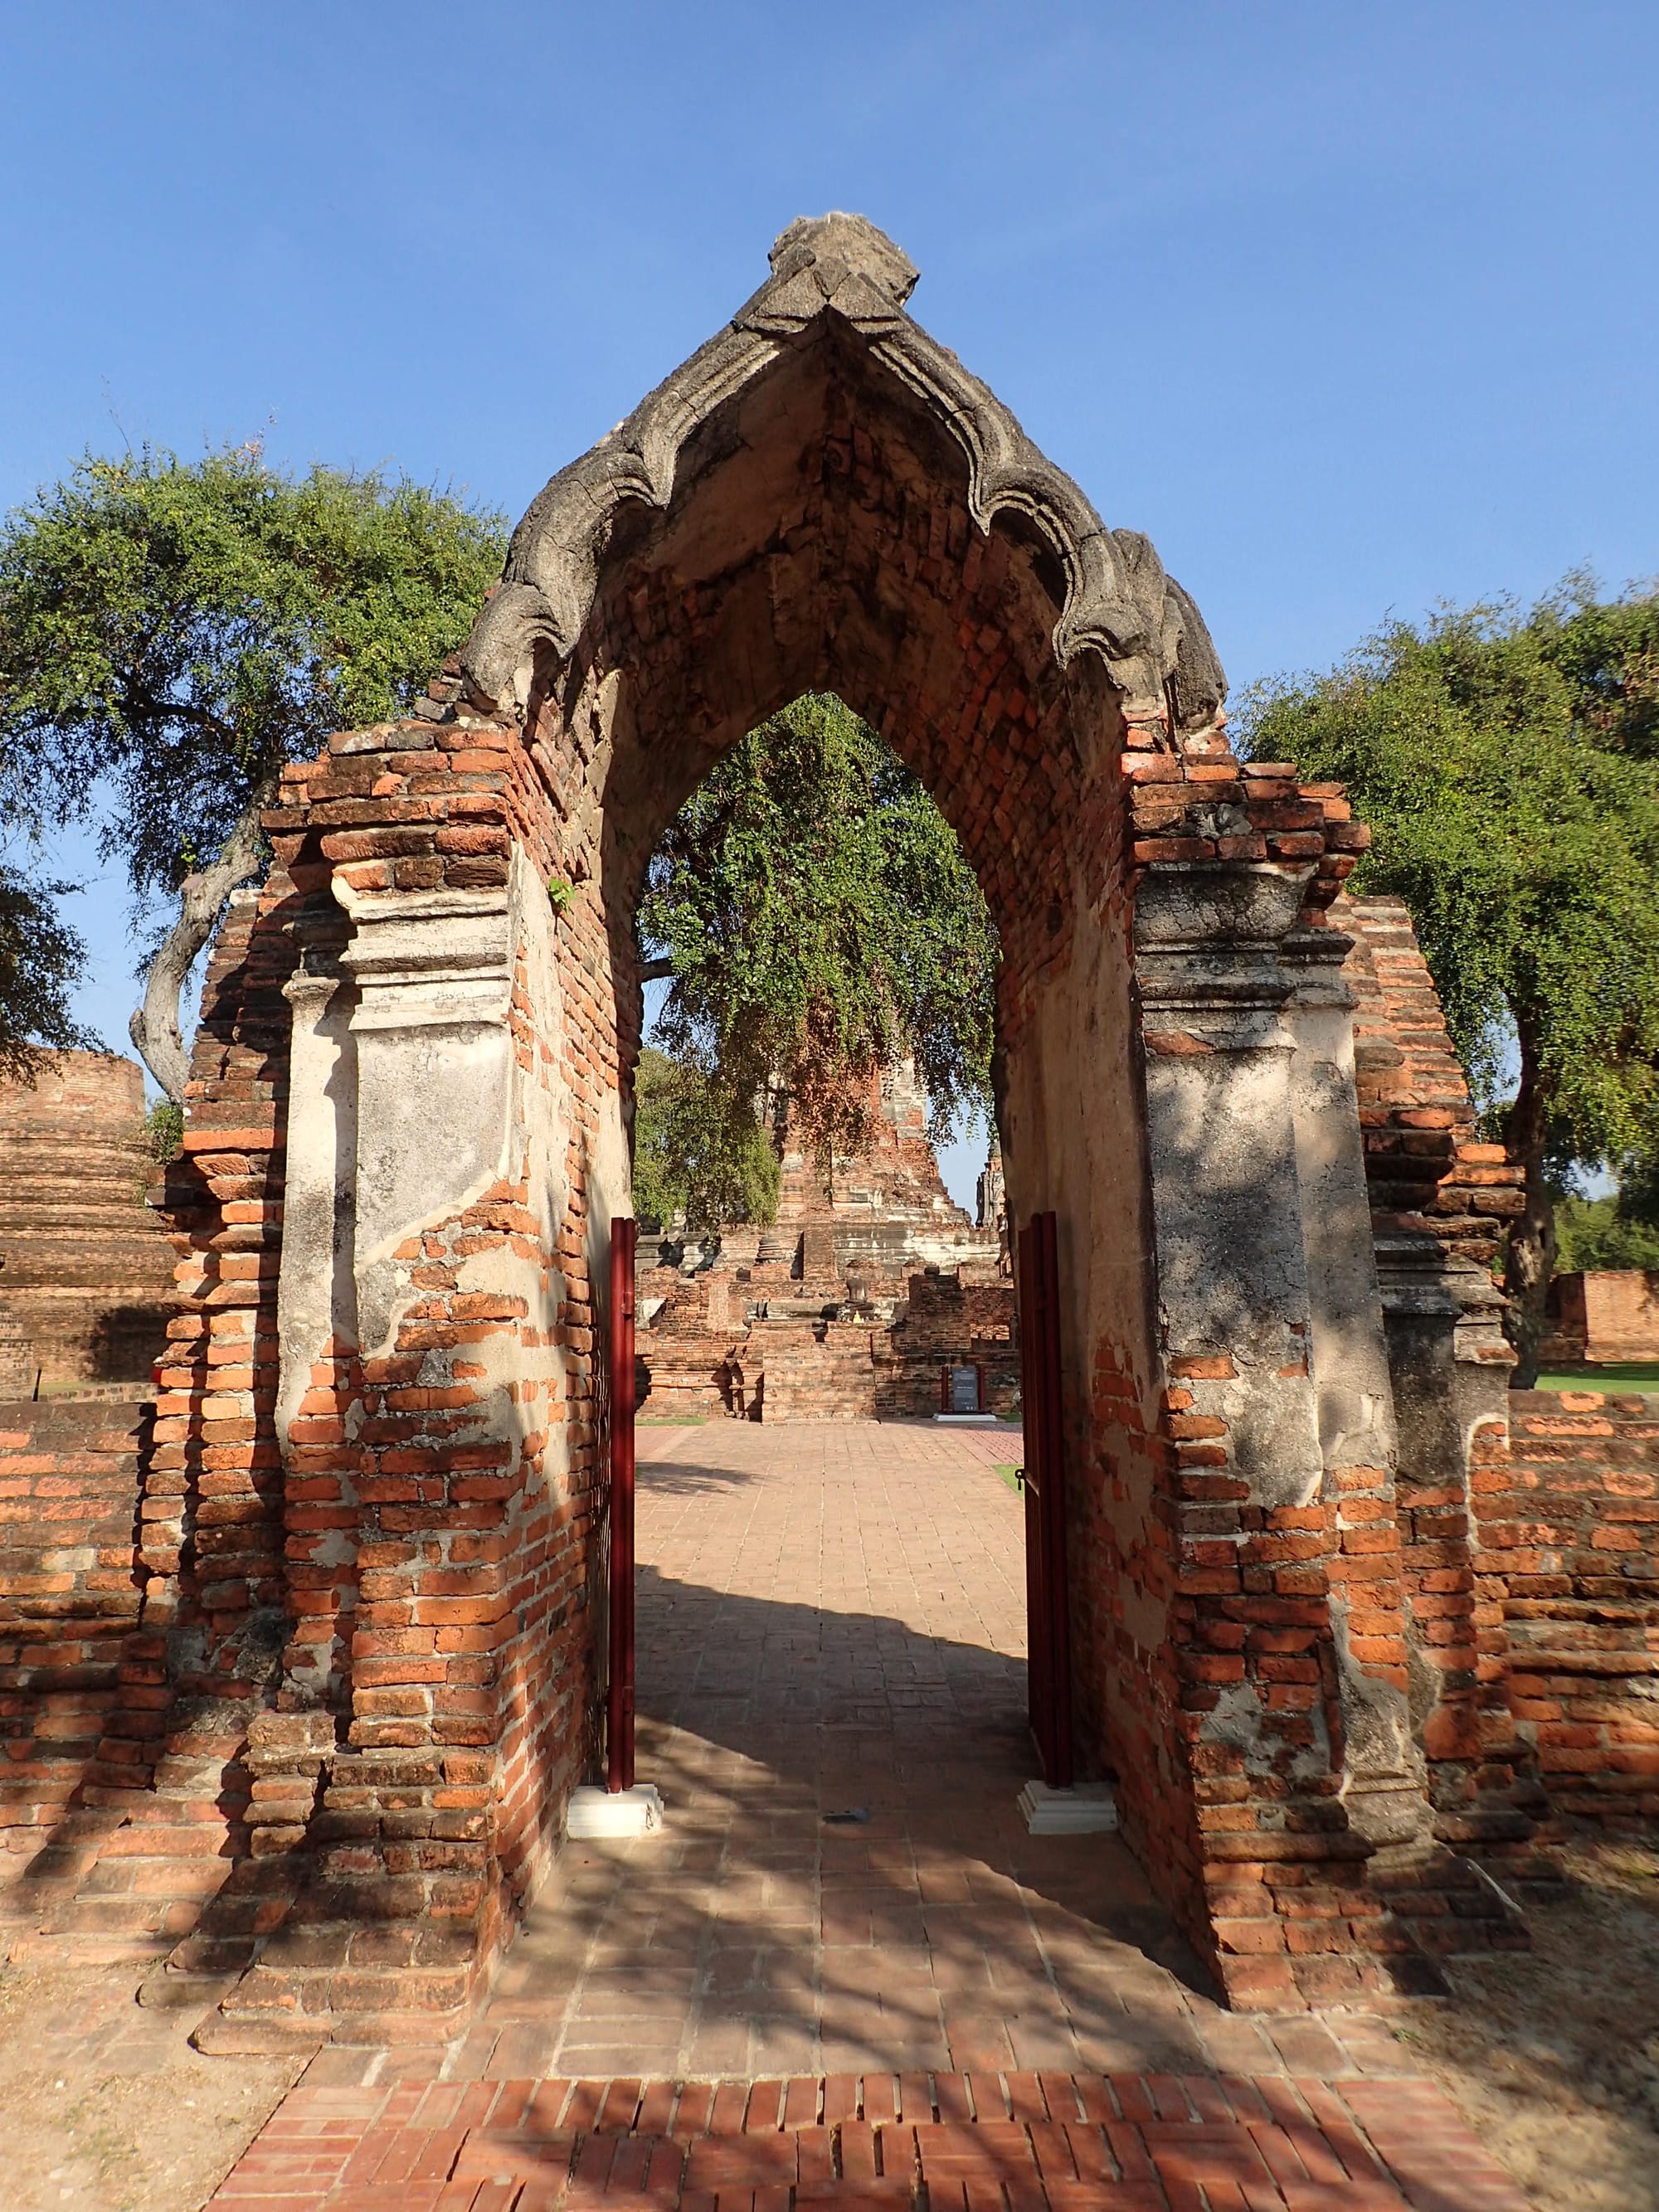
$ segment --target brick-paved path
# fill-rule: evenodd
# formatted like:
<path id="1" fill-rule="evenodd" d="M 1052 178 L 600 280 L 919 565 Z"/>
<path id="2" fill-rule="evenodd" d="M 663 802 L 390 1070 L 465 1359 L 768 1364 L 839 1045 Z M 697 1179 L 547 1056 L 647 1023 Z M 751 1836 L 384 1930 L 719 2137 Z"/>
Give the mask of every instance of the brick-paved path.
<path id="1" fill-rule="evenodd" d="M 1281 2066 L 1325 2075 L 1345 2062 L 1329 2032 L 1307 2019 L 1288 2023 L 1279 2039 L 1210 2002 L 1188 1950 L 1117 1838 L 1030 1838 L 1015 1801 L 1036 1767 L 1025 1715 L 1023 1505 L 994 1467 L 1021 1457 L 1018 1432 L 852 1422 L 779 1426 L 727 1423 L 640 1431 L 638 1620 L 639 1771 L 665 1795 L 666 1830 L 629 1844 L 568 1844 L 465 2048 L 467 2066 L 497 2075 L 743 2077 L 897 2068 L 1052 2067 L 1112 2073 Z"/>
<path id="2" fill-rule="evenodd" d="M 981 2072 L 689 2083 L 552 2080 L 296 2088 L 213 2201 L 214 2212 L 617 2212 L 632 2204 L 696 2212 L 855 2212 L 855 2207 L 920 2212 L 1527 2212 L 1527 2204 L 1433 2086 L 1421 2081 L 1105 2076 Z"/>
<path id="3" fill-rule="evenodd" d="M 640 1431 L 639 1771 L 664 1791 L 665 1832 L 627 1844 L 568 1844 L 483 2008 L 460 2042 L 430 2052 L 325 2051 L 215 2200 L 251 2212 L 477 2212 L 628 2201 L 710 2208 L 909 2203 L 919 2172 L 929 2209 L 1032 2205 L 1330 2212 L 1525 2210 L 1431 2085 L 1402 2078 L 1400 2049 L 1378 2020 L 1354 2014 L 1263 2021 L 1226 2014 L 1206 1996 L 1196 1963 L 1116 1838 L 1030 1838 L 1014 1802 L 1034 1765 L 1024 1717 L 1023 1510 L 994 1467 L 1020 1456 L 1017 1433 L 847 1423 L 768 1428 L 726 1423 Z"/>

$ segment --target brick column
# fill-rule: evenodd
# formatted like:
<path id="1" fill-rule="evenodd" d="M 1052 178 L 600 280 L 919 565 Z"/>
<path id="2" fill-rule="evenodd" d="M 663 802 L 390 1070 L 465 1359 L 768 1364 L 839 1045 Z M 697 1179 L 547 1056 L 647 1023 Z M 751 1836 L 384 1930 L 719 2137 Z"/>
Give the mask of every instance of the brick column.
<path id="1" fill-rule="evenodd" d="M 1370 1528 L 1387 1543 L 1388 1386 L 1374 1279 L 1344 1267 L 1330 1245 L 1364 1201 L 1342 1032 L 1347 1009 L 1327 979 L 1330 963 L 1287 942 L 1302 914 L 1310 866 L 1176 860 L 1152 865 L 1137 893 L 1136 931 L 1171 1501 L 1178 1536 L 1176 1595 L 1170 1622 L 1209 1923 L 1199 1928 L 1236 2002 L 1273 2005 L 1304 1995 L 1356 1994 L 1382 1978 L 1366 1954 L 1379 1907 L 1354 1893 L 1379 1842 L 1402 1842 L 1424 1824 L 1393 1638 L 1368 1650 L 1352 1630 L 1352 1590 L 1364 1586 Z"/>
<path id="2" fill-rule="evenodd" d="M 256 1855 L 305 1853 L 309 1881 L 207 2039 L 221 2050 L 312 2035 L 408 2038 L 465 1997 L 507 1912 L 501 1828 L 515 1801 L 544 1840 L 562 1807 L 522 1778 L 537 1584 L 551 1579 L 547 1406 L 560 1285 L 550 1261 L 561 1191 L 526 1024 L 556 1024 L 547 896 L 527 868 L 515 861 L 509 887 L 361 893 L 334 879 L 351 927 L 343 943 L 313 948 L 285 992 L 293 1010 L 277 1420 L 284 1461 L 291 1634 L 276 1710 L 256 1723 L 250 1746 Z M 535 1838 L 517 1838 L 514 1866 L 521 1884 Z"/>
<path id="3" fill-rule="evenodd" d="M 1285 1018 L 1294 1041 L 1291 1079 L 1310 1308 L 1310 1347 L 1323 1472 L 1324 1533 L 1330 1538 L 1331 1616 L 1343 1727 L 1341 1801 L 1351 1826 L 1381 1850 L 1400 1853 L 1424 1839 L 1429 1819 L 1424 1756 L 1414 1738 L 1407 1690 L 1407 1649 L 1402 1598 L 1401 1534 L 1395 1493 L 1396 1436 L 1385 1331 L 1357 1099 L 1352 1016 L 1356 1000 L 1340 972 L 1353 941 L 1334 928 L 1300 927 L 1284 941 L 1279 957 L 1297 980 Z"/>

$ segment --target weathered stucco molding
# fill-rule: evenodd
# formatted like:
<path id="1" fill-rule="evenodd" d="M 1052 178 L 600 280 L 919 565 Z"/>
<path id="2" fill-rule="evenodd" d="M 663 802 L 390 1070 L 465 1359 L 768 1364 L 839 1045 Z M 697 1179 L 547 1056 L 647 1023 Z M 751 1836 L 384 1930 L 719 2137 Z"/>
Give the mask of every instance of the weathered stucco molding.
<path id="1" fill-rule="evenodd" d="M 456 1212 L 502 1176 L 511 1156 L 514 1060 L 508 1022 L 514 936 L 507 891 L 356 894 L 337 878 L 335 890 L 354 929 L 339 954 L 301 969 L 284 988 L 292 1009 L 283 1243 L 277 1299 L 282 1352 L 276 1424 L 283 1443 L 330 1339 L 371 1355 L 386 1346 L 408 1292 L 409 1267 L 394 1255 L 416 1229 Z"/>
<path id="2" fill-rule="evenodd" d="M 1139 891 L 1136 925 L 1161 1327 L 1167 1356 L 1182 1362 L 1194 1407 L 1224 1434 L 1230 1465 L 1268 1510 L 1342 1504 L 1338 1470 L 1363 1466 L 1386 1493 L 1395 1460 L 1393 1409 L 1354 1091 L 1352 998 L 1337 971 L 1350 942 L 1337 933 L 1297 932 L 1305 871 L 1194 865 L 1155 869 Z M 1411 1845 L 1428 1823 L 1423 1767 L 1405 1694 L 1356 1662 L 1342 1592 L 1334 1590 L 1329 1605 L 1343 1735 L 1340 1795 L 1352 1826 L 1377 1849 Z M 1254 1698 L 1240 1692 L 1206 1717 L 1206 1730 L 1261 1759 Z M 1313 1781 L 1335 1750 L 1318 1740 L 1297 1759 L 1297 1772 Z"/>
<path id="3" fill-rule="evenodd" d="M 1206 1377 L 1194 1387 L 1206 1412 L 1226 1424 L 1231 1458 L 1264 1504 L 1300 1506 L 1317 1495 L 1322 1473 L 1315 1397 L 1306 1370 L 1311 1305 L 1304 1243 L 1291 1073 L 1294 1041 L 1283 1013 L 1293 985 L 1278 962 L 1278 946 L 1299 911 L 1307 871 L 1197 865 L 1154 869 L 1140 884 L 1135 908 L 1136 974 L 1140 1004 L 1161 1334 L 1168 1356 L 1223 1358 L 1235 1373 Z"/>
<path id="4" fill-rule="evenodd" d="M 1077 484 L 1041 453 L 1003 403 L 904 312 L 918 273 L 900 248 L 862 216 L 836 214 L 795 222 L 773 246 L 770 278 L 726 326 L 657 387 L 615 431 L 548 483 L 514 533 L 501 586 L 483 611 L 461 658 L 473 694 L 489 707 L 525 702 L 536 649 L 568 659 L 586 621 L 615 513 L 627 501 L 665 509 L 673 495 L 684 447 L 719 409 L 808 335 L 820 317 L 831 313 L 864 340 L 872 359 L 921 402 L 959 445 L 968 465 L 969 511 L 982 531 L 1002 508 L 1015 508 L 1044 535 L 1066 574 L 1066 600 L 1053 637 L 1062 665 L 1085 647 L 1101 654 L 1133 721 L 1171 716 L 1174 736 L 1211 730 L 1227 687 L 1212 640 L 1192 599 L 1164 571 L 1149 540 L 1136 532 L 1109 530 Z"/>
<path id="5" fill-rule="evenodd" d="M 279 1442 L 287 1449 L 290 1425 L 310 1385 L 313 1364 L 331 1339 L 356 1341 L 356 1303 L 352 1276 L 356 1106 L 355 1051 L 349 1032 L 349 992 L 331 959 L 299 969 L 283 988 L 292 1011 L 289 1051 L 289 1095 L 283 1193 L 283 1228 L 277 1303 L 280 1368 L 276 1419 Z"/>
<path id="6" fill-rule="evenodd" d="M 357 990 L 351 1023 L 356 1062 L 356 1169 L 353 1259 L 359 1348 L 368 1357 L 386 1348 L 408 1289 L 410 1267 L 395 1255 L 414 1231 L 459 1212 L 507 1173 L 510 1158 L 514 1054 L 508 1024 L 514 939 L 507 891 L 356 894 L 337 876 L 335 890 L 355 927 L 340 963 Z"/>

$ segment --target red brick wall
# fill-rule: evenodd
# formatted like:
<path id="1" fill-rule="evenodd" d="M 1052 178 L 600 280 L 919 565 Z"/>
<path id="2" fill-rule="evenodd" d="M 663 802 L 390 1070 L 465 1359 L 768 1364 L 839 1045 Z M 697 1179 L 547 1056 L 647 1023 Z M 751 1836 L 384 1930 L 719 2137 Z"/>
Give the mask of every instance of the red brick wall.
<path id="1" fill-rule="evenodd" d="M 1550 1310 L 1555 1319 L 1553 1334 L 1540 1348 L 1540 1360 L 1568 1363 L 1645 1361 L 1659 1358 L 1659 1272 L 1631 1269 L 1583 1271 L 1556 1275 L 1550 1287 Z"/>
<path id="2" fill-rule="evenodd" d="M 0 1405 L 0 1880 L 21 1871 L 52 1837 L 67 1811 L 126 1778 L 100 1759 L 100 1747 L 124 1703 L 145 1704 L 150 1669 L 137 1650 L 141 1593 L 135 1538 L 139 1504 L 139 1449 L 148 1416 L 137 1403 L 73 1402 Z"/>
<path id="3" fill-rule="evenodd" d="M 1019 1365 L 1012 1285 L 962 1283 L 954 1270 L 915 1273 L 890 1322 L 797 1317 L 750 1321 L 744 1316 L 748 1284 L 719 1269 L 687 1279 L 664 1269 L 665 1288 L 653 1289 L 654 1270 L 640 1276 L 641 1295 L 662 1297 L 664 1304 L 638 1335 L 637 1383 L 641 1413 L 648 1419 L 687 1413 L 778 1420 L 930 1417 L 941 1410 L 941 1368 L 974 1363 L 982 1369 L 987 1410 L 1008 1416 L 1018 1409 Z M 841 1286 L 830 1285 L 829 1304 Z"/>
<path id="4" fill-rule="evenodd" d="M 168 1218 L 181 1258 L 178 1281 L 185 1308 L 172 1321 L 156 1374 L 159 1392 L 140 1546 L 148 1619 L 161 1628 L 198 1628 L 200 1660 L 180 1678 L 181 1693 L 245 1699 L 251 1694 L 243 1658 L 250 1616 L 288 1605 L 283 1483 L 271 1414 L 276 1384 L 276 1285 L 281 1237 L 281 1120 L 289 1018 L 280 989 L 295 965 L 295 946 L 276 922 L 294 900 L 294 884 L 277 869 L 261 896 L 236 897 L 209 955 L 182 1154 L 164 1176 Z"/>
<path id="5" fill-rule="evenodd" d="M 596 1710 L 588 1618 L 603 1435 L 588 1181 L 596 1125 L 578 1110 L 563 1165 L 570 1196 L 555 1252 L 544 1249 L 528 1184 L 503 1182 L 452 1220 L 428 1223 L 406 1251 L 418 1291 L 387 1357 L 359 1361 L 352 1346 L 318 1372 L 289 1457 L 307 1474 L 307 1528 L 319 1531 L 319 1572 L 295 1574 L 317 1633 L 334 1638 L 342 1749 L 324 1762 L 317 1839 L 325 1880 L 371 1911 L 477 1934 L 475 1963 L 545 1863 L 569 1791 L 592 1759 Z M 288 770 L 273 841 L 297 888 L 337 874 L 357 892 L 502 887 L 514 844 L 526 852 L 536 882 L 579 874 L 557 805 L 516 729 L 418 720 L 337 739 L 321 760 Z M 528 987 L 522 945 L 511 1018 L 518 1062 L 532 1077 L 552 1067 L 584 1108 L 620 1084 L 617 1024 L 610 1011 L 610 950 L 599 904 L 588 890 L 551 910 L 562 1001 L 554 1033 Z M 526 1282 L 562 1280 L 549 1346 L 524 1297 L 464 1289 L 462 1264 L 492 1251 L 523 1262 Z M 490 1347 L 503 1347 L 517 1376 L 513 1437 L 473 1442 Z M 406 2002 L 410 1982 L 392 1963 L 384 1976 L 334 1981 L 332 2002 L 362 2011 Z M 346 1557 L 326 1540 L 336 1519 L 356 1533 Z"/>
<path id="6" fill-rule="evenodd" d="M 1500 1431 L 1510 1353 L 1498 1327 L 1499 1304 L 1489 1281 L 1504 1221 L 1522 1208 L 1522 1171 L 1477 1133 L 1474 1105 L 1404 902 L 1387 895 L 1339 899 L 1330 919 L 1356 939 L 1343 973 L 1355 996 L 1356 1081 L 1373 1222 L 1380 1240 L 1418 1240 L 1486 1293 L 1486 1316 L 1414 1321 L 1408 1310 L 1389 1319 L 1395 1409 L 1401 1429 L 1401 1462 L 1395 1492 L 1400 1590 L 1440 1833 L 1449 1841 L 1498 1848 L 1524 1842 L 1532 1827 L 1509 1721 L 1479 1672 L 1476 1583 L 1469 1555 L 1471 1450 L 1477 1463 Z M 1439 1337 L 1438 1364 L 1428 1357 Z"/>
<path id="7" fill-rule="evenodd" d="M 1522 1212 L 1521 1170 L 1508 1164 L 1503 1146 L 1479 1139 L 1473 1103 L 1404 902 L 1389 896 L 1344 896 L 1333 903 L 1329 921 L 1357 940 L 1342 972 L 1355 996 L 1356 1081 L 1374 1218 L 1380 1231 L 1410 1228 L 1432 1234 L 1452 1252 L 1485 1267 L 1492 1261 L 1504 1220 Z"/>
<path id="8" fill-rule="evenodd" d="M 1494 1437 L 1473 1475 L 1476 1619 L 1481 1676 L 1499 1689 L 1515 1733 L 1559 1816 L 1627 1826 L 1659 1819 L 1659 1400 L 1633 1395 L 1511 1393 L 1509 1449 Z"/>

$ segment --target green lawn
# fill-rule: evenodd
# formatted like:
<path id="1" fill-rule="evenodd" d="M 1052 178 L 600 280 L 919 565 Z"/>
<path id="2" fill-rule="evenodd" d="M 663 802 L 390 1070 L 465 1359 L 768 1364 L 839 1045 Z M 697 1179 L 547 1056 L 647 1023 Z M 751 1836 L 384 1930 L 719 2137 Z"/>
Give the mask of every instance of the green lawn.
<path id="1" fill-rule="evenodd" d="M 1579 1367 L 1539 1375 L 1537 1389 L 1555 1391 L 1659 1391 L 1659 1362 L 1633 1362 Z"/>
<path id="2" fill-rule="evenodd" d="M 1018 1494 L 1023 1492 L 1023 1467 L 1011 1464 L 996 1464 L 994 1470 L 1003 1482 Z"/>

